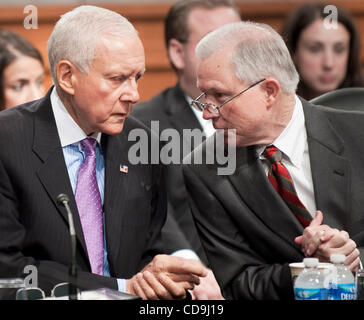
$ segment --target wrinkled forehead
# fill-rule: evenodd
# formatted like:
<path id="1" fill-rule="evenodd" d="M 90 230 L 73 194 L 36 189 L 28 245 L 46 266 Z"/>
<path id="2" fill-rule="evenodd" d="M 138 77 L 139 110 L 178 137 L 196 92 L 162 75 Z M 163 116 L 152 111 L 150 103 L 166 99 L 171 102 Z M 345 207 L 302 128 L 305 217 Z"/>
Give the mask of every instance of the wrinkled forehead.
<path id="1" fill-rule="evenodd" d="M 100 69 L 109 70 L 113 69 L 128 70 L 131 72 L 135 69 L 139 73 L 145 71 L 145 54 L 143 45 L 140 39 L 137 35 L 125 36 L 105 35 L 100 38 L 95 48 L 94 57 L 91 66 Z"/>
<path id="2" fill-rule="evenodd" d="M 96 49 L 101 50 L 127 50 L 128 48 L 132 49 L 133 48 L 145 51 L 141 40 L 137 34 L 133 33 L 123 33 L 117 34 L 104 32 L 100 36 L 96 41 Z"/>
<path id="3" fill-rule="evenodd" d="M 236 79 L 235 72 L 235 67 L 231 58 L 232 52 L 219 51 L 212 54 L 208 57 L 204 59 L 198 60 L 197 69 L 197 85 L 201 90 L 201 87 L 209 87 L 213 84 L 219 82 L 228 82 Z"/>
<path id="4" fill-rule="evenodd" d="M 130 57 L 134 56 L 143 57 L 145 56 L 144 47 L 140 39 L 137 35 L 115 35 L 105 34 L 99 38 L 96 44 L 94 54 L 94 61 L 97 59 L 102 59 L 106 57 L 116 59 L 122 59 L 126 57 Z"/>

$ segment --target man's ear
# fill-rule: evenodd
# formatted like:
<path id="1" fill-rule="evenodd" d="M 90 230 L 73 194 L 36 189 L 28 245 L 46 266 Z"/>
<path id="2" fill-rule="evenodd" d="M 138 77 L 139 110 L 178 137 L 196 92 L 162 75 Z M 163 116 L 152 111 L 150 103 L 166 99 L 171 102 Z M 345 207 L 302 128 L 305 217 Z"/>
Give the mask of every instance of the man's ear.
<path id="1" fill-rule="evenodd" d="M 61 60 L 57 65 L 56 70 L 57 80 L 59 85 L 62 89 L 62 90 L 70 95 L 74 95 L 74 80 L 75 74 L 78 70 L 76 68 L 70 61 L 66 60 Z"/>
<path id="2" fill-rule="evenodd" d="M 277 98 L 281 90 L 280 84 L 276 79 L 272 78 L 267 78 L 262 84 L 263 87 L 265 91 L 265 98 L 267 103 L 267 107 L 269 107 L 273 105 Z"/>
<path id="3" fill-rule="evenodd" d="M 185 65 L 184 60 L 184 49 L 183 44 L 179 41 L 175 39 L 171 39 L 168 46 L 168 54 L 169 58 L 174 66 L 178 69 L 184 69 Z"/>

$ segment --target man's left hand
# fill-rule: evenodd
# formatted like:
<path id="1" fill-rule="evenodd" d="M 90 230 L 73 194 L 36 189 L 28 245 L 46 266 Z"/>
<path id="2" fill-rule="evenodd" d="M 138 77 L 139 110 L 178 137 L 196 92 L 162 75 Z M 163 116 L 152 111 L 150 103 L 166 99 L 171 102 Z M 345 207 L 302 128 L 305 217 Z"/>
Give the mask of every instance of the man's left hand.
<path id="1" fill-rule="evenodd" d="M 360 253 L 356 246 L 356 243 L 350 238 L 348 233 L 345 231 L 332 228 L 327 225 L 322 225 L 323 219 L 323 215 L 321 211 L 317 211 L 315 218 L 311 222 L 309 226 L 305 228 L 303 234 L 300 236 L 295 238 L 295 242 L 300 245 L 305 256 L 318 258 L 320 262 L 329 262 L 331 254 L 343 254 L 346 256 L 345 265 L 352 271 L 356 271 L 360 266 Z"/>

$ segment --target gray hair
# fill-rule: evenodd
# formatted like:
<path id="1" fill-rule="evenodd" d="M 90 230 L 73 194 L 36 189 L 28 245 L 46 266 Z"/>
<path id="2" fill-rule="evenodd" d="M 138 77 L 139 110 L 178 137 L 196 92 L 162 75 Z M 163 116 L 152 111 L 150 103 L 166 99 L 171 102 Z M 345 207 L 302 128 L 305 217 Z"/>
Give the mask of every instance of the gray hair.
<path id="1" fill-rule="evenodd" d="M 295 92 L 299 80 L 299 76 L 293 62 L 289 52 L 281 36 L 268 25 L 247 21 L 243 21 L 225 25 L 210 33 L 201 40 L 196 47 L 196 53 L 199 59 L 205 59 L 214 53 L 225 48 L 227 44 L 235 45 L 230 56 L 231 60 L 235 67 L 235 75 L 239 80 L 247 82 L 251 84 L 263 78 L 272 77 L 279 81 L 283 92 L 290 94 Z"/>
<path id="2" fill-rule="evenodd" d="M 137 35 L 138 34 L 134 27 L 126 18 L 115 12 L 110 10 L 94 6 L 88 6 L 84 5 L 76 8 L 63 15 L 56 24 L 48 41 L 48 54 L 51 74 L 54 84 L 58 85 L 56 74 L 56 69 L 58 62 L 64 59 L 72 62 L 82 73 L 87 73 L 94 57 L 94 51 L 101 34 L 108 34 L 117 36 L 128 35 Z"/>

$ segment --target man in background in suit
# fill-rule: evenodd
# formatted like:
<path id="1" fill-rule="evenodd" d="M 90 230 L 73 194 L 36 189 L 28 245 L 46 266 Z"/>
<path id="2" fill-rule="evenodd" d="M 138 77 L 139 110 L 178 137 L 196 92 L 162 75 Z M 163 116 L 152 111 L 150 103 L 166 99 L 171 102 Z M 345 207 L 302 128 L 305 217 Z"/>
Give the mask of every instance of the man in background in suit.
<path id="1" fill-rule="evenodd" d="M 225 297 L 236 299 L 293 299 L 293 292 L 289 263 L 300 261 L 306 256 L 318 257 L 321 262 L 327 262 L 332 253 L 346 254 L 345 264 L 354 272 L 359 266 L 364 243 L 364 173 L 363 169 L 364 155 L 362 124 L 364 120 L 364 114 L 345 112 L 313 105 L 294 95 L 299 78 L 288 51 L 280 35 L 267 25 L 248 22 L 239 22 L 219 28 L 202 39 L 196 47 L 198 62 L 198 87 L 203 93 L 191 103 L 203 113 L 204 119 L 212 119 L 215 129 L 222 129 L 226 144 L 236 143 L 236 171 L 228 176 L 217 175 L 217 164 L 194 164 L 194 159 L 201 153 L 210 159 L 215 136 L 209 138 L 187 157 L 183 168 L 193 213 L 203 246 Z M 228 129 L 236 130 L 234 136 Z"/>
<path id="2" fill-rule="evenodd" d="M 128 157 L 128 150 L 132 144 L 128 141 L 128 133 L 135 128 L 147 128 L 134 119 L 128 118 L 133 104 L 139 100 L 137 82 L 145 70 L 145 60 L 144 49 L 136 31 L 129 21 L 116 12 L 92 6 L 81 6 L 63 15 L 56 25 L 48 42 L 48 53 L 54 86 L 44 98 L 0 113 L 0 277 L 21 276 L 26 265 L 36 265 L 38 272 L 38 285 L 48 293 L 55 284 L 68 281 L 68 263 L 71 257 L 70 237 L 66 210 L 57 204 L 57 196 L 65 192 L 70 198 L 70 207 L 74 215 L 77 243 L 78 286 L 82 289 L 109 287 L 140 296 L 144 299 L 163 299 L 184 298 L 187 290 L 191 289 L 207 271 L 196 261 L 165 255 L 156 255 L 153 246 L 160 235 L 160 230 L 165 220 L 166 208 L 165 189 L 162 181 L 162 167 L 158 165 L 130 165 Z"/>
<path id="3" fill-rule="evenodd" d="M 202 130 L 204 136 L 210 136 L 214 131 L 211 121 L 206 121 L 190 107 L 190 101 L 201 92 L 196 86 L 196 60 L 194 50 L 199 40 L 208 33 L 225 24 L 240 21 L 240 13 L 231 0 L 184 0 L 178 2 L 171 7 L 165 19 L 165 42 L 169 60 L 178 77 L 178 83 L 173 87 L 163 91 L 149 101 L 136 105 L 131 114 L 140 120 L 149 127 L 151 127 L 151 121 L 158 121 L 160 131 L 170 128 L 176 129 L 182 138 L 184 129 Z M 203 263 L 208 264 L 193 222 L 188 204 L 181 166 L 177 164 L 170 164 L 166 169 L 167 173 L 168 211 L 166 224 L 162 231 L 163 243 L 171 253 L 187 257 L 199 258 Z M 194 290 L 195 294 L 201 298 L 217 299 L 221 297 L 219 288 L 214 284 L 215 280 L 212 273 L 208 277 L 203 279 L 201 285 Z M 182 149 L 191 151 L 195 147 L 194 142 L 181 139 L 181 161 L 185 155 Z M 211 287 L 216 289 L 204 290 L 204 284 L 211 279 Z"/>

